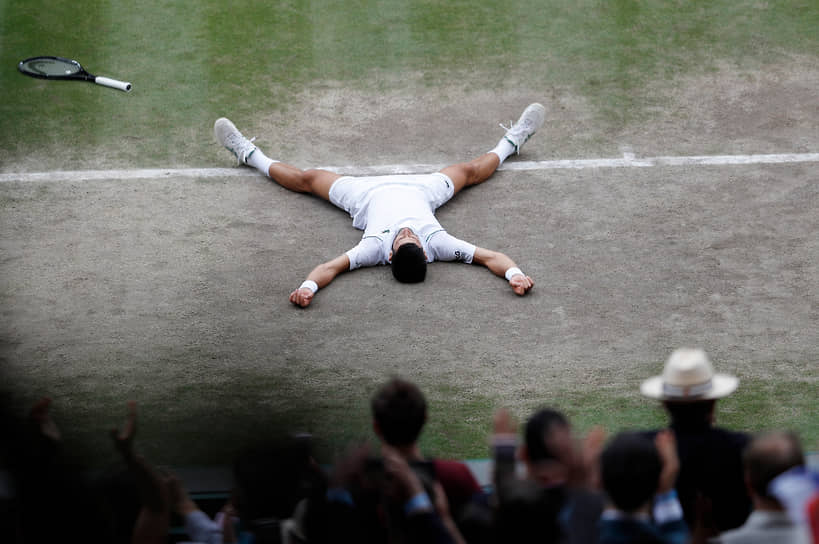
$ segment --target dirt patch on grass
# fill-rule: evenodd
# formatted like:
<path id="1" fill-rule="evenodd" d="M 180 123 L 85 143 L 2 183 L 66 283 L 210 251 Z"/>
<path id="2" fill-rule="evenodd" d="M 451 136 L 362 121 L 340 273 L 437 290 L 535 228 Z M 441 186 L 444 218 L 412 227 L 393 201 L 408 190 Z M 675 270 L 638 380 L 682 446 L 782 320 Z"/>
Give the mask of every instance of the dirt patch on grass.
<path id="1" fill-rule="evenodd" d="M 497 124 L 517 117 L 528 102 L 539 101 L 547 107 L 547 121 L 542 133 L 525 147 L 526 159 L 589 158 L 619 156 L 625 148 L 643 156 L 721 154 L 799 153 L 816 151 L 819 128 L 819 63 L 813 57 L 793 57 L 788 62 L 752 71 L 725 62 L 709 73 L 658 82 L 637 91 L 644 99 L 641 107 L 614 120 L 603 115 L 587 98 L 565 87 L 527 87 L 525 78 L 519 78 L 520 85 L 483 89 L 459 81 L 448 87 L 430 87 L 422 73 L 407 73 L 398 81 L 388 76 L 377 77 L 370 84 L 354 87 L 336 82 L 320 82 L 296 97 L 286 113 L 264 117 L 251 130 L 273 154 L 302 165 L 323 165 L 411 163 L 445 164 L 467 158 L 491 148 L 504 131 Z"/>
<path id="2" fill-rule="evenodd" d="M 662 97 L 659 104 L 651 107 L 644 126 L 627 127 L 621 137 L 648 155 L 803 153 L 817 151 L 819 128 L 819 63 L 815 57 L 795 57 L 786 63 L 768 66 L 763 70 L 749 71 L 726 62 L 718 64 L 718 69 L 706 74 L 684 77 L 672 82 L 657 82 L 646 91 L 647 96 Z"/>

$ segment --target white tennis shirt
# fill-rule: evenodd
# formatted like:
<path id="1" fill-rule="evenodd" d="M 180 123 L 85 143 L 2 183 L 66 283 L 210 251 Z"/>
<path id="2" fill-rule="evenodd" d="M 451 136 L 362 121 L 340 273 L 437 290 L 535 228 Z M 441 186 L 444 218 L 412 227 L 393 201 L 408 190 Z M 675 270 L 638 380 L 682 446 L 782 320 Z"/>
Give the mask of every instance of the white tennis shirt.
<path id="1" fill-rule="evenodd" d="M 331 189 L 331 201 L 351 214 L 354 227 L 364 231 L 362 240 L 346 253 L 350 261 L 350 270 L 362 267 L 388 264 L 395 236 L 402 228 L 409 227 L 420 239 L 428 261 L 453 261 L 472 262 L 476 246 L 448 234 L 434 216 L 434 210 L 451 198 L 453 192 L 452 183 L 447 176 L 439 173 L 422 176 L 382 176 L 371 178 L 340 178 Z"/>

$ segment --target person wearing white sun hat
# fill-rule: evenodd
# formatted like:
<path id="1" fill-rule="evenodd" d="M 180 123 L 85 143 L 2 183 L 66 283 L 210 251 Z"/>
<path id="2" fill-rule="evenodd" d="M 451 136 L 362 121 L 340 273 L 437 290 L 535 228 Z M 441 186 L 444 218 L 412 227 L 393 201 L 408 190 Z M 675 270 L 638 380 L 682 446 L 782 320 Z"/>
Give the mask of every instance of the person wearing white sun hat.
<path id="1" fill-rule="evenodd" d="M 732 375 L 715 373 L 711 363 L 703 349 L 682 348 L 674 351 L 667 361 L 662 375 L 652 377 L 644 381 L 641 386 L 641 394 L 651 398 L 675 402 L 687 402 L 708 400 L 721 398 L 727 396 L 736 390 L 739 380 Z"/>
<path id="2" fill-rule="evenodd" d="M 715 425 L 715 409 L 717 400 L 728 396 L 738 388 L 739 380 L 735 376 L 716 372 L 705 351 L 698 348 L 681 348 L 674 351 L 666 361 L 662 374 L 648 378 L 641 383 L 640 392 L 646 397 L 661 401 L 670 419 L 670 427 L 676 438 L 680 467 L 676 488 L 688 527 L 697 528 L 708 536 L 715 536 L 723 531 L 742 525 L 750 513 L 752 505 L 743 480 L 742 453 L 751 438 L 749 434 L 720 428 Z M 657 431 L 646 433 L 653 438 Z"/>

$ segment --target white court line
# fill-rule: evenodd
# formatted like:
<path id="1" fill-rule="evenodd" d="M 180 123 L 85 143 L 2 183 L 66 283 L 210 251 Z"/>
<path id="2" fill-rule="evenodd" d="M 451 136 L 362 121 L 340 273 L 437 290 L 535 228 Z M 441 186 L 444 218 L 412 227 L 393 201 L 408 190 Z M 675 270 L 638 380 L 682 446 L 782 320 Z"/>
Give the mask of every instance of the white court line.
<path id="1" fill-rule="evenodd" d="M 516 171 L 562 169 L 631 168 L 675 166 L 778 164 L 819 162 L 819 153 L 683 156 L 668 156 L 637 158 L 632 152 L 625 152 L 622 158 L 578 159 L 539 161 L 510 161 L 502 165 L 499 170 Z M 0 174 L 0 183 L 27 182 L 118 180 L 176 178 L 203 178 L 249 176 L 259 176 L 257 171 L 247 168 L 199 168 L 62 171 Z M 407 165 L 321 167 L 341 174 L 350 175 L 417 174 L 437 171 L 447 165 Z"/>

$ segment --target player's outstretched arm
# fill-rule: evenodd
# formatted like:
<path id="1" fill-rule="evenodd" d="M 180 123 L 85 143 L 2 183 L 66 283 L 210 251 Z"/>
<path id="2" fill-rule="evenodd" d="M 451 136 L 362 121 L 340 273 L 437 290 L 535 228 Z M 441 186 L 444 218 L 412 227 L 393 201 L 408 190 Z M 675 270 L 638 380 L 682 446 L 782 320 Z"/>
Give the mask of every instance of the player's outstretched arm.
<path id="1" fill-rule="evenodd" d="M 473 263 L 482 265 L 486 267 L 497 276 L 505 278 L 515 293 L 519 295 L 524 295 L 533 287 L 534 283 L 530 277 L 522 273 L 511 258 L 502 253 L 478 247 L 475 251 L 473 258 Z"/>
<path id="2" fill-rule="evenodd" d="M 310 304 L 317 290 L 326 286 L 338 275 L 349 270 L 350 264 L 350 260 L 345 253 L 340 256 L 319 265 L 310 272 L 307 278 L 298 289 L 294 290 L 290 295 L 289 300 L 294 304 L 304 308 Z"/>

